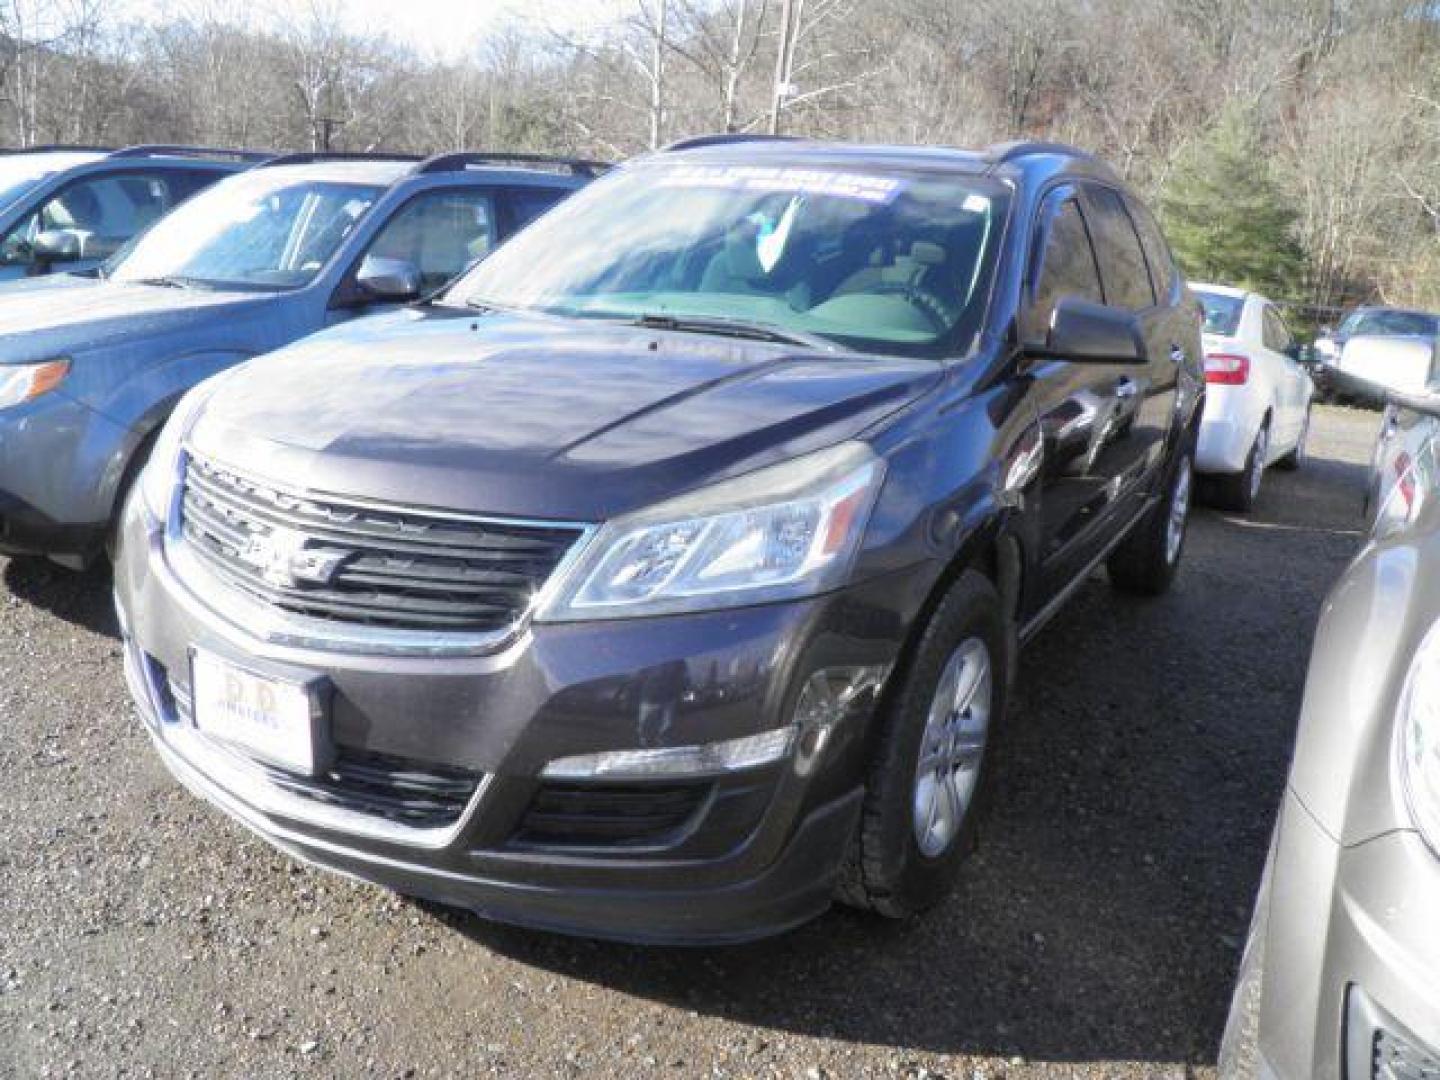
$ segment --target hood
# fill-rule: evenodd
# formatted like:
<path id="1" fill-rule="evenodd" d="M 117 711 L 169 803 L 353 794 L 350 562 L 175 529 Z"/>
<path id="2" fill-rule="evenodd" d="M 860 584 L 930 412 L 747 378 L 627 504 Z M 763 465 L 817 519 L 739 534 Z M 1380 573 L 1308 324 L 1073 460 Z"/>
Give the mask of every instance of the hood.
<path id="1" fill-rule="evenodd" d="M 1390 389 L 1412 392 L 1423 391 L 1431 378 L 1434 343 L 1429 337 L 1366 335 L 1355 335 L 1345 341 L 1335 360 L 1335 367 L 1347 374 Z"/>
<path id="2" fill-rule="evenodd" d="M 943 370 L 937 362 L 796 351 L 794 347 L 572 320 L 411 310 L 360 321 L 251 362 L 225 378 L 206 406 L 190 440 L 198 452 L 260 475 L 319 491 L 470 512 L 599 521 L 695 487 L 850 438 L 933 386 Z"/>
<path id="3" fill-rule="evenodd" d="M 228 308 L 249 308 L 274 295 L 173 288 L 116 282 L 70 275 L 56 275 L 0 286 L 0 363 L 21 363 L 101 349 L 160 333 L 183 330 L 186 326 L 214 320 Z"/>

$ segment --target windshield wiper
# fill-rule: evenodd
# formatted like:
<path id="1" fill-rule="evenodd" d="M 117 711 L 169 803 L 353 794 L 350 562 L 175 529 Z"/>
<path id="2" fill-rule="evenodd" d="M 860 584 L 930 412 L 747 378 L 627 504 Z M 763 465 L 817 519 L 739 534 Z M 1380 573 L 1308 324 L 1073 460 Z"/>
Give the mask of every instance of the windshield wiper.
<path id="1" fill-rule="evenodd" d="M 482 312 L 501 313 L 512 313 L 521 312 L 526 309 L 518 306 L 502 304 L 482 298 L 468 298 L 462 302 L 465 307 Z"/>
<path id="2" fill-rule="evenodd" d="M 194 279 L 169 275 L 133 279 L 134 283 L 151 286 L 184 289 L 196 287 Z"/>
<path id="3" fill-rule="evenodd" d="M 630 321 L 631 325 L 643 328 L 709 334 L 800 346 L 828 352 L 838 351 L 836 343 L 822 337 L 765 323 L 718 317 L 704 317 L 651 313 L 646 313 Z"/>

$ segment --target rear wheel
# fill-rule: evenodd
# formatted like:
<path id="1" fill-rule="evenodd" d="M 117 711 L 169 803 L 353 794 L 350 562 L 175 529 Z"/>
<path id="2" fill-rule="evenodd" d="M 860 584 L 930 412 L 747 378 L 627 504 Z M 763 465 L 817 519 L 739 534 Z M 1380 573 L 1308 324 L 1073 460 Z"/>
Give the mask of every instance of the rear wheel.
<path id="1" fill-rule="evenodd" d="M 1241 472 L 1214 477 L 1212 481 L 1213 501 L 1222 508 L 1246 513 L 1253 508 L 1260 492 L 1268 455 L 1269 441 L 1269 421 L 1268 416 L 1262 423 L 1253 442 Z"/>
<path id="2" fill-rule="evenodd" d="M 1183 550 L 1193 495 L 1193 451 L 1188 445 L 1174 465 L 1166 495 L 1152 507 L 1108 559 L 1107 568 L 1111 583 L 1120 590 L 1141 595 L 1159 595 L 1168 590 L 1176 573 Z"/>
<path id="3" fill-rule="evenodd" d="M 976 571 L 966 571 L 943 597 L 880 712 L 877 753 L 867 781 L 861 820 L 836 893 L 840 901 L 894 918 L 908 917 L 937 904 L 950 890 L 964 860 L 975 846 L 978 821 L 990 775 L 992 736 L 1003 720 L 1007 693 L 1009 656 L 1000 597 L 991 582 Z"/>
<path id="4" fill-rule="evenodd" d="M 1297 470 L 1306 462 L 1308 437 L 1311 420 L 1311 409 L 1308 405 L 1298 438 L 1294 448 L 1276 462 L 1276 467 L 1289 471 Z"/>

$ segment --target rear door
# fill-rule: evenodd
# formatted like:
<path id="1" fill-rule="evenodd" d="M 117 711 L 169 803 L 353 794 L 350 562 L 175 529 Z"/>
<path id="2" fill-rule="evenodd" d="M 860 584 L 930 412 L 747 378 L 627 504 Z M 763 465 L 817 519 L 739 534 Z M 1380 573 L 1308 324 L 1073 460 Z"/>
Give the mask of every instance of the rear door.
<path id="1" fill-rule="evenodd" d="M 1097 255 L 1108 304 L 1132 312 L 1140 324 L 1148 354 L 1147 363 L 1130 373 L 1133 396 L 1130 402 L 1135 473 L 1125 478 L 1127 488 L 1138 496 L 1153 491 L 1176 413 L 1180 366 L 1186 350 L 1185 332 L 1194 330 L 1195 313 L 1183 314 L 1175 291 L 1163 292 L 1167 276 L 1163 265 L 1153 273 L 1133 217 L 1131 204 L 1117 188 L 1090 182 L 1083 185 L 1094 228 Z"/>
<path id="2" fill-rule="evenodd" d="M 1294 445 L 1302 428 L 1310 394 L 1310 378 L 1295 360 L 1295 344 L 1293 336 L 1283 318 L 1273 304 L 1264 302 L 1261 313 L 1263 344 L 1267 362 L 1274 374 L 1275 399 L 1274 444 L 1276 448 L 1288 448 Z"/>
<path id="3" fill-rule="evenodd" d="M 1124 490 L 1142 464 L 1141 444 L 1137 438 L 1137 414 L 1145 372 L 1133 364 L 1077 363 L 1060 357 L 1043 361 L 1028 369 L 1044 442 L 1041 470 L 1039 551 L 1044 598 L 1054 597 L 1104 551 L 1122 514 Z M 1083 201 L 1076 187 L 1065 184 L 1051 190 L 1042 202 L 1032 236 L 1023 330 L 1027 344 L 1044 344 L 1056 304 L 1063 296 L 1108 303 Z"/>

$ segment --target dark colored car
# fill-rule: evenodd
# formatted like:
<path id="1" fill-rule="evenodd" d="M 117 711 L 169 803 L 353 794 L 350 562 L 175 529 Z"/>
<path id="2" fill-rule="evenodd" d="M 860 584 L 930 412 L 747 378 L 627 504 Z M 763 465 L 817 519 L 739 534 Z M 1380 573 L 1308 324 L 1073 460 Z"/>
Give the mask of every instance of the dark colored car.
<path id="1" fill-rule="evenodd" d="M 165 214 L 192 195 L 220 179 L 272 155 L 258 152 L 169 145 L 140 145 L 117 150 L 60 146 L 0 151 L 0 283 L 59 271 L 91 270 Z"/>
<path id="2" fill-rule="evenodd" d="M 121 504 L 163 422 L 183 393 L 217 372 L 312 333 L 435 291 L 532 218 L 586 183 L 600 166 L 566 159 L 538 160 L 529 155 L 456 154 L 427 159 L 303 154 L 274 159 L 211 187 L 151 229 L 92 276 L 56 275 L 0 288 L 0 552 L 47 555 L 72 565 L 100 554 Z"/>
<path id="3" fill-rule="evenodd" d="M 1003 723 L 1017 649 L 1101 563 L 1121 590 L 1153 594 L 1167 589 L 1182 553 L 1203 384 L 1199 314 L 1151 217 L 1103 163 L 1068 147 L 1021 145 L 980 152 L 712 137 L 628 163 L 559 206 L 427 303 L 327 332 L 206 383 L 181 402 L 127 511 L 115 581 L 131 687 L 161 756 L 184 782 L 287 851 L 333 869 L 502 919 L 574 933 L 656 941 L 726 941 L 774 933 L 817 915 L 835 895 L 889 916 L 911 915 L 944 896 L 973 842 L 991 731 Z"/>

